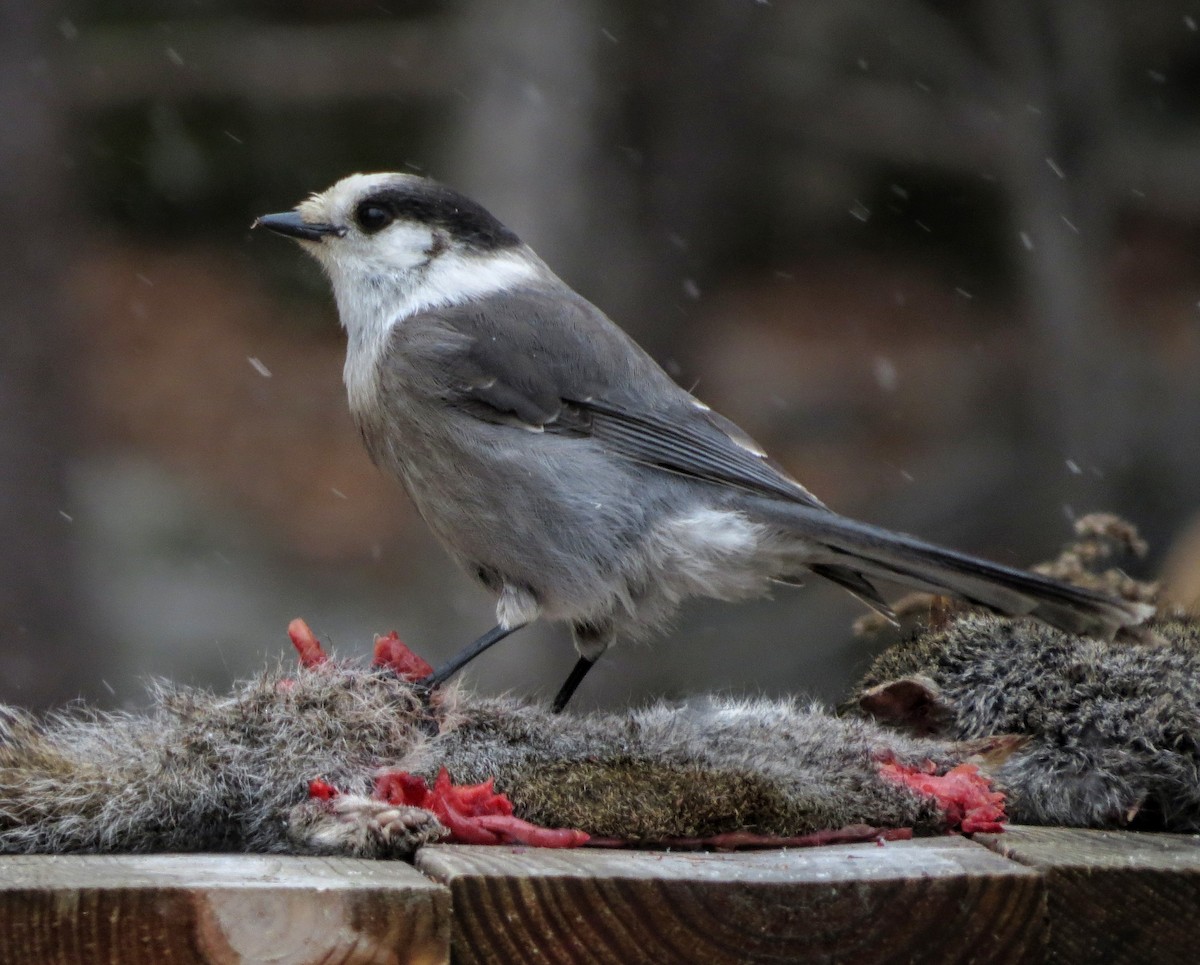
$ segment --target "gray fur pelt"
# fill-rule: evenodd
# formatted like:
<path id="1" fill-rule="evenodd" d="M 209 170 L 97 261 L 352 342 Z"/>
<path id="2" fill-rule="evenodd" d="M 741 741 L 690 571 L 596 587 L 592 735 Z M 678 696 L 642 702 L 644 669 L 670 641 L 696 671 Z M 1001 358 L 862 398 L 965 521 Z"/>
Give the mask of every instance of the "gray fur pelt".
<path id="1" fill-rule="evenodd" d="M 458 783 L 494 779 L 523 819 L 638 842 L 743 832 L 792 836 L 859 823 L 935 833 L 945 825 L 941 810 L 928 799 L 880 777 L 877 762 L 883 757 L 918 766 L 932 760 L 941 770 L 961 760 L 968 749 L 897 734 L 865 721 L 836 719 L 820 708 L 790 701 L 715 699 L 655 706 L 628 713 L 561 716 L 516 700 L 479 698 L 451 688 L 428 701 L 413 686 L 388 673 L 329 662 L 317 668 L 266 673 L 226 696 L 160 684 L 146 714 L 101 713 L 78 708 L 39 719 L 10 708 L 0 710 L 0 852 L 127 852 L 217 850 L 397 856 L 445 833 L 430 812 L 372 799 L 374 776 L 385 767 L 431 776 L 444 766 Z M 309 799 L 308 784 L 318 777 L 343 792 L 332 801 Z"/>
<path id="2" fill-rule="evenodd" d="M 1099 827 L 1131 827 L 1188 832 L 1200 832 L 1200 625 L 1193 618 L 1163 619 L 1149 625 L 1152 638 L 1139 644 L 1110 643 L 1072 636 L 1034 622 L 974 614 L 957 617 L 941 628 L 922 633 L 882 654 L 864 677 L 853 701 L 859 710 L 910 732 L 956 741 L 997 734 L 1021 735 L 1026 742 L 993 773 L 1008 793 L 1008 814 L 1014 822 Z"/>

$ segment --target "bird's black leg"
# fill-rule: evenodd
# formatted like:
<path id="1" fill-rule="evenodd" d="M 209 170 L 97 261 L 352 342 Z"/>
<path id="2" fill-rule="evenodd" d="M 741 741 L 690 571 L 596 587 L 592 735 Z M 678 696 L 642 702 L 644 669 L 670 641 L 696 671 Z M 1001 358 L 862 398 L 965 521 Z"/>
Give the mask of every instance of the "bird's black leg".
<path id="1" fill-rule="evenodd" d="M 517 630 L 521 629 L 525 624 L 508 627 L 497 625 L 458 653 L 420 682 L 422 686 L 430 690 L 444 683 L 473 659 Z"/>
<path id="2" fill-rule="evenodd" d="M 552 703 L 552 712 L 557 714 L 563 710 L 584 678 L 597 660 L 580 656 L 570 674 L 556 695 Z"/>

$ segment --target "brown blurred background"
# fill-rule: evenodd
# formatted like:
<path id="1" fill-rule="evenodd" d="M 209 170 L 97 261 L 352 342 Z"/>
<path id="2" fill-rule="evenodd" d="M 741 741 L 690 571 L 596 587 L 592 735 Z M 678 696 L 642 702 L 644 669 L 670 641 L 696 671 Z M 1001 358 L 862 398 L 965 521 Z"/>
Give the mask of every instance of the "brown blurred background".
<path id="1" fill-rule="evenodd" d="M 248 232 L 254 215 L 282 209 L 352 171 L 399 169 L 431 174 L 480 199 L 707 401 L 742 424 L 835 509 L 1018 565 L 1051 556 L 1078 513 L 1107 508 L 1134 520 L 1153 544 L 1147 575 L 1170 559 L 1178 594 L 1196 594 L 1200 537 L 1185 537 L 1200 488 L 1200 2 L 1032 0 L 700 0 L 684 5 L 625 0 L 483 0 L 457 3 L 348 0 L 110 0 L 59 4 L 0 1 L 0 698 L 36 706 L 81 696 L 113 705 L 135 700 L 148 674 L 219 686 L 286 652 L 285 624 L 299 614 L 344 653 L 367 653 L 373 633 L 392 629 L 436 662 L 491 624 L 491 601 L 448 565 L 397 487 L 370 466 L 346 413 L 340 380 L 342 340 L 323 278 L 292 245 Z M 601 663 L 580 695 L 583 706 L 706 689 L 837 695 L 867 655 L 848 630 L 860 607 L 838 589 L 816 586 L 737 607 L 698 603 L 655 648 L 623 647 Z M 479 660 L 469 677 L 486 690 L 552 691 L 574 660 L 564 631 L 536 627 Z"/>

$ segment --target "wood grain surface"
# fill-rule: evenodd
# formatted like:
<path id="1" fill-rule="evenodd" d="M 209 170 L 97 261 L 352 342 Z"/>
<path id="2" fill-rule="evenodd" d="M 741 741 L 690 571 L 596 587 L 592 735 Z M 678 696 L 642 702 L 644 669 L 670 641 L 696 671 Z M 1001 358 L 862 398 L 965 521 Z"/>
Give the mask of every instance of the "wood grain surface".
<path id="1" fill-rule="evenodd" d="M 0 961 L 7 965 L 172 965 L 179 963 L 237 963 L 363 965 L 448 962 L 451 909 L 448 892 L 402 862 L 241 855 L 131 855 L 122 856 L 0 856 Z"/>
<path id="2" fill-rule="evenodd" d="M 1159 965 L 1200 962 L 1200 837 L 1186 835 L 1036 827 L 1013 827 L 1001 835 L 979 835 L 978 839 L 999 853 L 1042 873 L 1046 881 L 1049 918 L 1048 961 L 1067 963 L 1153 963 Z"/>
<path id="3" fill-rule="evenodd" d="M 429 846 L 419 851 L 416 867 L 452 888 L 454 911 L 453 960 L 463 963 L 557 962 L 670 963 L 793 962 L 1039 962 L 1044 950 L 1045 896 L 1040 876 L 959 837 L 915 841 L 731 854 L 665 853 L 591 850 L 553 851 L 498 847 Z"/>
<path id="4" fill-rule="evenodd" d="M 432 963 L 449 961 L 500 963 L 962 962 L 1189 963 L 1200 961 L 1200 837 L 1015 826 L 1003 835 L 951 838 L 725 854 L 584 849 L 560 851 L 507 847 L 430 846 L 417 853 L 418 870 L 399 862 L 240 855 L 0 856 L 0 964 L 9 965 L 232 963 Z"/>

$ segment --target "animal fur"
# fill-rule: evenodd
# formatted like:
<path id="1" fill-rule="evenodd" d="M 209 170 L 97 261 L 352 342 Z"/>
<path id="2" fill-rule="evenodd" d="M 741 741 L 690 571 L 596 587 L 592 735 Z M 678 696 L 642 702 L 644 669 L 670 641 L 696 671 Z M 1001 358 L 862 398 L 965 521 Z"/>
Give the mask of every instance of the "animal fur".
<path id="1" fill-rule="evenodd" d="M 1200 832 L 1200 627 L 1195 620 L 1167 619 L 1150 625 L 1160 642 L 1156 645 L 1122 645 L 1075 637 L 1029 620 L 1009 620 L 987 615 L 967 615 L 886 651 L 866 673 L 855 698 L 860 711 L 915 734 L 955 741 L 1005 733 L 1025 736 L 1026 743 L 993 773 L 1008 793 L 1008 813 L 1014 822 L 1097 827 L 1134 827 Z"/>
<path id="2" fill-rule="evenodd" d="M 947 613 L 941 600 L 935 603 L 931 620 L 928 596 L 923 601 L 925 624 L 879 656 L 858 686 L 849 707 L 911 733 L 956 741 L 1001 734 L 1021 735 L 1025 745 L 996 769 L 993 776 L 1008 790 L 1008 813 L 1015 822 L 1098 827 L 1130 827 L 1200 832 L 1200 621 L 1180 613 L 1163 615 L 1145 627 L 1137 641 L 1115 643 L 1073 636 L 1030 620 L 1013 620 L 962 610 Z M 1077 540 L 1039 571 L 1147 604 L 1155 600 L 1158 585 L 1132 580 L 1123 570 L 1109 565 L 1123 555 L 1142 556 L 1147 548 L 1132 526 L 1109 514 L 1092 514 L 1076 523 Z M 914 614 L 922 609 L 922 601 L 913 599 L 908 608 Z"/>
<path id="3" fill-rule="evenodd" d="M 680 705 L 659 704 L 631 713 L 564 716 L 516 700 L 479 698 L 460 691 L 442 691 L 431 708 L 411 685 L 390 674 L 330 663 L 312 669 L 264 674 L 226 696 L 160 684 L 147 714 L 109 714 L 75 708 L 40 720 L 9 707 L 0 711 L 0 852 L 128 852 L 218 850 L 397 856 L 442 835 L 443 829 L 426 810 L 391 806 L 370 797 L 375 776 L 383 766 L 431 776 L 444 766 L 462 784 L 493 777 L 524 819 L 637 842 L 741 832 L 792 836 L 859 823 L 933 833 L 944 828 L 943 814 L 930 800 L 879 777 L 878 760 L 888 758 L 916 766 L 931 760 L 943 771 L 970 750 L 893 733 L 861 720 L 838 720 L 819 708 L 786 701 L 704 699 Z M 332 801 L 309 800 L 308 784 L 318 777 L 344 792 Z"/>

